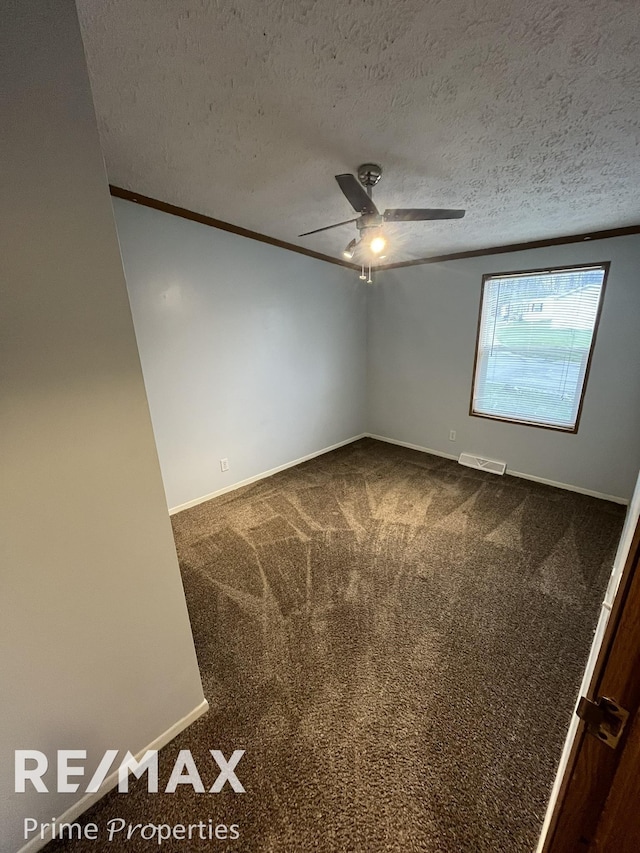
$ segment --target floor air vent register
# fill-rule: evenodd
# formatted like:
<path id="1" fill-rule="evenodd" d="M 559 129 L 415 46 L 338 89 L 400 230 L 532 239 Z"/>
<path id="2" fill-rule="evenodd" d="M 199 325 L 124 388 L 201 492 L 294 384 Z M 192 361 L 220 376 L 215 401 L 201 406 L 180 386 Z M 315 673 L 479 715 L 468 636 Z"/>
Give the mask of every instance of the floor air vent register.
<path id="1" fill-rule="evenodd" d="M 504 475 L 506 468 L 506 463 L 499 461 L 485 458 L 468 453 L 461 453 L 458 460 L 459 464 L 469 467 L 489 472 L 500 475 Z"/>

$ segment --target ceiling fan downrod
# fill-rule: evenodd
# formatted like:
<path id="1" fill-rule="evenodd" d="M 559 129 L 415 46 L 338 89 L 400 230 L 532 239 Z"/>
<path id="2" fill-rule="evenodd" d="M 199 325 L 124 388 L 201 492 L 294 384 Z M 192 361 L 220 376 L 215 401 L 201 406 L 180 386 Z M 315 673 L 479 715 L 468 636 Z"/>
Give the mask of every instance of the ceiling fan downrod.
<path id="1" fill-rule="evenodd" d="M 372 163 L 366 163 L 358 167 L 357 174 L 358 179 L 365 188 L 370 199 L 372 195 L 372 189 L 379 181 L 382 174 L 382 168 L 380 165 Z"/>

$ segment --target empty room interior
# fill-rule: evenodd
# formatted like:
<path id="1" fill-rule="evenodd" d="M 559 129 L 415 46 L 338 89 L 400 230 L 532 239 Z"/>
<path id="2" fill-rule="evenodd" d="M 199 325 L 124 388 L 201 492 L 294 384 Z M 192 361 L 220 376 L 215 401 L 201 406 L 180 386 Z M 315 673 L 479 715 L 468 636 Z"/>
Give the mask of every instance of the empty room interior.
<path id="1" fill-rule="evenodd" d="M 640 504 L 640 208 L 637 165 L 640 136 L 640 14 L 632 0 L 542 1 L 336 0 L 77 0 L 26 0 L 2 5 L 2 301 L 3 595 L 2 853 L 185 850 L 382 853 L 389 851 L 544 853 L 609 850 L 585 824 L 576 847 L 551 846 L 574 736 L 587 719 L 576 711 L 625 574 Z"/>

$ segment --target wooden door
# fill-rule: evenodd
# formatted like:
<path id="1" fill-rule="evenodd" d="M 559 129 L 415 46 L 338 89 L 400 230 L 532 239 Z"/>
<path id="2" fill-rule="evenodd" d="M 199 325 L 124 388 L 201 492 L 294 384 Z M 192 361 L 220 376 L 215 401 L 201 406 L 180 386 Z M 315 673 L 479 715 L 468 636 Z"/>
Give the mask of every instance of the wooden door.
<path id="1" fill-rule="evenodd" d="M 547 835 L 542 848 L 543 853 L 637 853 L 640 848 L 640 683 L 640 522 L 636 520 L 635 532 L 632 537 L 619 587 L 588 691 L 587 698 L 594 700 L 601 696 L 612 698 L 630 713 L 617 749 L 613 749 L 587 732 L 585 724 L 581 723 L 575 738 Z"/>
<path id="2" fill-rule="evenodd" d="M 640 817 L 638 811 L 640 804 L 640 714 L 636 715 L 624 749 L 596 831 L 592 847 L 593 851 L 615 851 L 615 853 L 637 853 L 640 849 Z"/>

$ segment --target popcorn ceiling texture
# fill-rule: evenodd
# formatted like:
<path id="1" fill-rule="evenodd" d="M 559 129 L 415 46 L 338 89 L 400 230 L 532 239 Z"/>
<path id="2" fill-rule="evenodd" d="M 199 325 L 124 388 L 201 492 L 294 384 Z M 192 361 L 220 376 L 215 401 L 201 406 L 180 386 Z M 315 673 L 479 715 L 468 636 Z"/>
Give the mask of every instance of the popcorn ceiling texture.
<path id="1" fill-rule="evenodd" d="M 401 238 L 392 261 L 640 223 L 637 171 L 640 134 L 640 15 L 636 0 L 312 0 L 79 0 L 78 4 L 108 173 L 111 183 L 335 256 L 356 233 L 354 225 L 300 240 L 298 233 L 348 218 L 350 208 L 332 177 L 370 160 L 381 163 L 386 171 L 375 195 L 381 207 L 443 206 L 467 208 L 467 217 L 461 221 L 395 227 Z"/>

